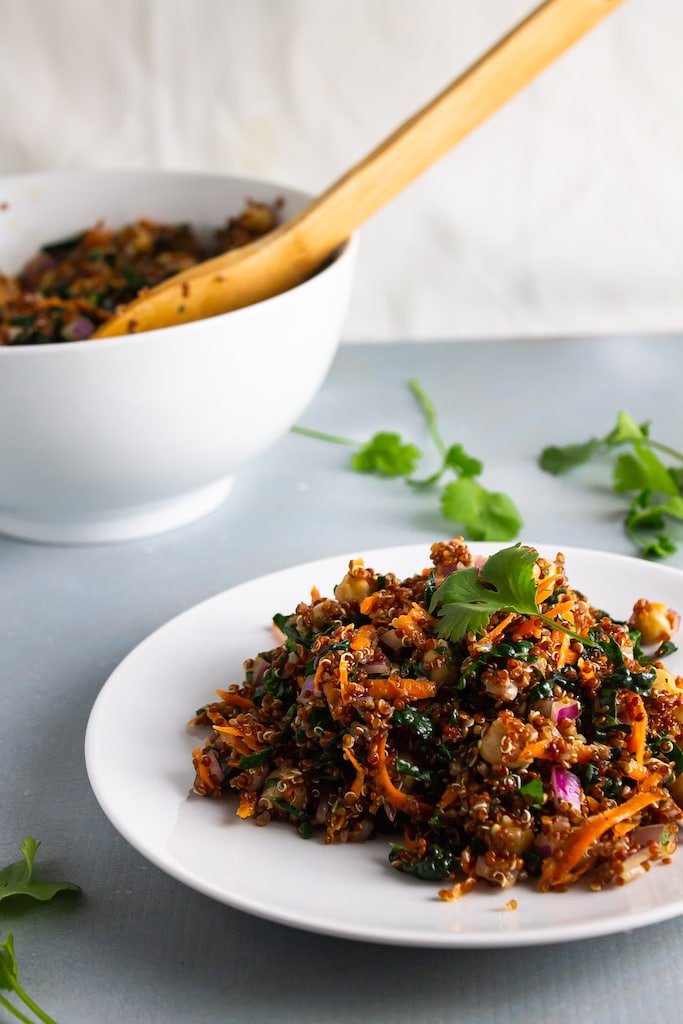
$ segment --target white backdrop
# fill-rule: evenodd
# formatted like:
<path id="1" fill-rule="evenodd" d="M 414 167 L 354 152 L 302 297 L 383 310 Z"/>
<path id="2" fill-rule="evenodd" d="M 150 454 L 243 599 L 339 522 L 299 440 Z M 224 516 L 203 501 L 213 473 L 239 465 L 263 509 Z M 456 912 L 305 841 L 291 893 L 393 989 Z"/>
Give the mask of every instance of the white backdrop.
<path id="1" fill-rule="evenodd" d="M 358 274 L 344 338 L 355 341 L 683 329 L 683 72 L 681 68 L 682 0 L 629 0 L 524 92 L 376 215 L 363 231 Z M 249 174 L 319 192 L 450 81 L 534 6 L 529 0 L 0 0 L 0 174 L 51 168 L 102 167 L 163 167 Z"/>

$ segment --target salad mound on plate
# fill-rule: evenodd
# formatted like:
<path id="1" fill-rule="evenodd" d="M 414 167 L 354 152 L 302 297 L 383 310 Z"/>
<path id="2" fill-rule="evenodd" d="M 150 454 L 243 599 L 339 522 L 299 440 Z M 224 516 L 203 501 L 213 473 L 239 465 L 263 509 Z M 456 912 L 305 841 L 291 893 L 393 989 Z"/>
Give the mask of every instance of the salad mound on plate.
<path id="1" fill-rule="evenodd" d="M 431 566 L 406 579 L 367 567 L 354 559 L 329 598 L 316 591 L 290 614 L 274 615 L 278 644 L 245 662 L 245 677 L 198 711 L 190 724 L 210 729 L 207 741 L 193 752 L 195 792 L 210 797 L 238 794 L 238 815 L 262 826 L 277 818 L 293 824 L 304 838 L 320 829 L 326 842 L 359 842 L 387 833 L 392 866 L 419 878 L 442 883 L 441 897 L 453 900 L 480 883 L 509 888 L 521 879 L 533 878 L 542 892 L 564 890 L 584 877 L 592 889 L 628 882 L 674 854 L 683 801 L 683 681 L 663 665 L 681 620 L 669 607 L 641 597 L 627 621 L 618 621 L 596 607 L 568 581 L 563 554 L 550 561 L 521 543 L 477 559 L 461 538 L 431 545 Z"/>

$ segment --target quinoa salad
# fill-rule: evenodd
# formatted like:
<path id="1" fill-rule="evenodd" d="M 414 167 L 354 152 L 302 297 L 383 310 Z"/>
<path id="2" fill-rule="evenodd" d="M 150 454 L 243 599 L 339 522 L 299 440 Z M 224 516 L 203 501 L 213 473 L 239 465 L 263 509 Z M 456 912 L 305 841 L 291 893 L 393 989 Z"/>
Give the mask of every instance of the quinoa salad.
<path id="1" fill-rule="evenodd" d="M 304 839 L 320 833 L 326 843 L 385 841 L 390 866 L 434 884 L 443 900 L 455 900 L 479 885 L 509 889 L 525 879 L 543 892 L 563 892 L 578 882 L 597 891 L 634 880 L 657 862 L 667 864 L 675 853 L 683 799 L 683 680 L 664 666 L 681 621 L 676 611 L 645 596 L 637 600 L 628 619 L 621 622 L 595 606 L 567 578 L 563 554 L 548 560 L 521 543 L 484 558 L 474 556 L 461 537 L 431 546 L 431 565 L 404 579 L 353 560 L 330 597 L 314 590 L 293 612 L 274 614 L 275 646 L 245 661 L 243 681 L 229 685 L 197 712 L 189 724 L 209 732 L 193 754 L 195 792 L 209 798 L 233 797 L 245 827 L 279 821 L 296 828 Z"/>
<path id="2" fill-rule="evenodd" d="M 144 218 L 113 231 L 102 221 L 72 237 L 45 244 L 15 276 L 0 276 L 0 346 L 25 346 L 86 340 L 122 306 L 126 305 L 152 287 L 208 258 L 245 245 L 272 230 L 278 222 L 281 203 L 267 204 L 249 200 L 239 215 L 228 219 L 214 234 L 208 243 L 201 242 L 197 232 L 188 224 L 165 224 Z"/>

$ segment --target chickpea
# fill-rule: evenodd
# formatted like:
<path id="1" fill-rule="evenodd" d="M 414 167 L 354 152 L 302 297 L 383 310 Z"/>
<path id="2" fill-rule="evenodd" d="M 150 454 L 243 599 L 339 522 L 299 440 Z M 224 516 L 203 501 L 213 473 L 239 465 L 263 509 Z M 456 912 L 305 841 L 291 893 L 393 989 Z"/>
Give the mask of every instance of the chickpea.
<path id="1" fill-rule="evenodd" d="M 361 602 L 374 591 L 374 580 L 360 560 L 351 562 L 349 570 L 334 590 L 334 595 L 337 601 L 342 603 Z"/>
<path id="2" fill-rule="evenodd" d="M 671 693 L 679 697 L 682 692 L 678 685 L 677 680 L 670 671 L 662 667 L 656 668 L 656 674 L 652 689 L 656 694 L 665 693 Z"/>
<path id="3" fill-rule="evenodd" d="M 428 674 L 430 680 L 440 685 L 452 680 L 455 681 L 458 675 L 457 669 L 447 663 L 445 652 L 435 648 L 427 651 L 423 658 L 423 665 L 424 669 Z"/>
<path id="4" fill-rule="evenodd" d="M 642 641 L 646 645 L 658 645 L 671 639 L 680 627 L 680 614 L 662 603 L 640 599 L 635 603 L 629 622 L 631 628 L 640 632 Z"/>
<path id="5" fill-rule="evenodd" d="M 495 823 L 489 833 L 489 840 L 490 848 L 500 853 L 512 853 L 520 856 L 530 848 L 534 840 L 534 834 L 533 829 L 512 823 Z"/>
<path id="6" fill-rule="evenodd" d="M 297 810 L 302 810 L 306 804 L 307 794 L 306 785 L 303 773 L 300 769 L 288 766 L 273 769 L 265 781 L 257 806 L 259 812 L 275 810 L 276 806 L 274 802 L 275 798 L 279 798 Z"/>
<path id="7" fill-rule="evenodd" d="M 258 234 L 263 234 L 273 229 L 276 221 L 275 213 L 270 207 L 265 204 L 250 201 L 240 216 L 239 221 L 240 226 L 251 232 Z"/>
<path id="8" fill-rule="evenodd" d="M 483 734 L 479 744 L 479 751 L 481 758 L 491 764 L 498 764 L 502 763 L 509 767 L 523 767 L 531 763 L 532 758 L 524 756 L 523 751 L 530 738 L 528 728 L 511 714 L 507 713 L 496 719 L 490 724 Z"/>

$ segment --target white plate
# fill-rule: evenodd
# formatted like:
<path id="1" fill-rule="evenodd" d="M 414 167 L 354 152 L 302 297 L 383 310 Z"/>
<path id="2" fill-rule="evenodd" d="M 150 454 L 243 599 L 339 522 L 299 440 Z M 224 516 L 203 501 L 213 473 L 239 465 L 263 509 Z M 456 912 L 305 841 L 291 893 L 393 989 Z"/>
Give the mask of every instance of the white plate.
<path id="1" fill-rule="evenodd" d="M 577 887 L 565 893 L 541 894 L 525 883 L 506 891 L 479 888 L 453 904 L 437 898 L 437 886 L 400 873 L 388 865 L 388 843 L 382 838 L 363 844 L 326 846 L 318 839 L 302 840 L 291 826 L 273 823 L 263 829 L 237 818 L 232 800 L 210 800 L 193 795 L 191 752 L 206 731 L 192 735 L 184 723 L 221 688 L 242 680 L 242 660 L 273 646 L 272 613 L 291 612 L 299 601 L 308 599 L 313 584 L 326 595 L 344 574 L 350 557 L 362 556 L 373 569 L 408 576 L 429 565 L 429 544 L 339 556 L 262 577 L 215 596 L 172 620 L 139 645 L 112 674 L 93 706 L 86 735 L 86 762 L 91 785 L 106 815 L 125 838 L 150 861 L 185 884 L 226 904 L 271 920 L 321 933 L 376 942 L 433 947 L 497 947 L 556 942 L 606 934 L 646 925 L 683 914 L 683 850 L 670 866 L 656 865 L 648 874 L 625 886 L 596 893 Z M 569 580 L 595 604 L 618 618 L 626 618 L 639 597 L 663 601 L 683 612 L 683 572 L 619 555 L 565 548 Z M 683 675 L 683 654 L 674 655 L 668 665 Z M 473 550 L 489 553 L 502 545 L 472 545 Z M 553 557 L 558 550 L 539 545 L 541 553 Z M 504 909 L 513 896 L 518 909 Z"/>

